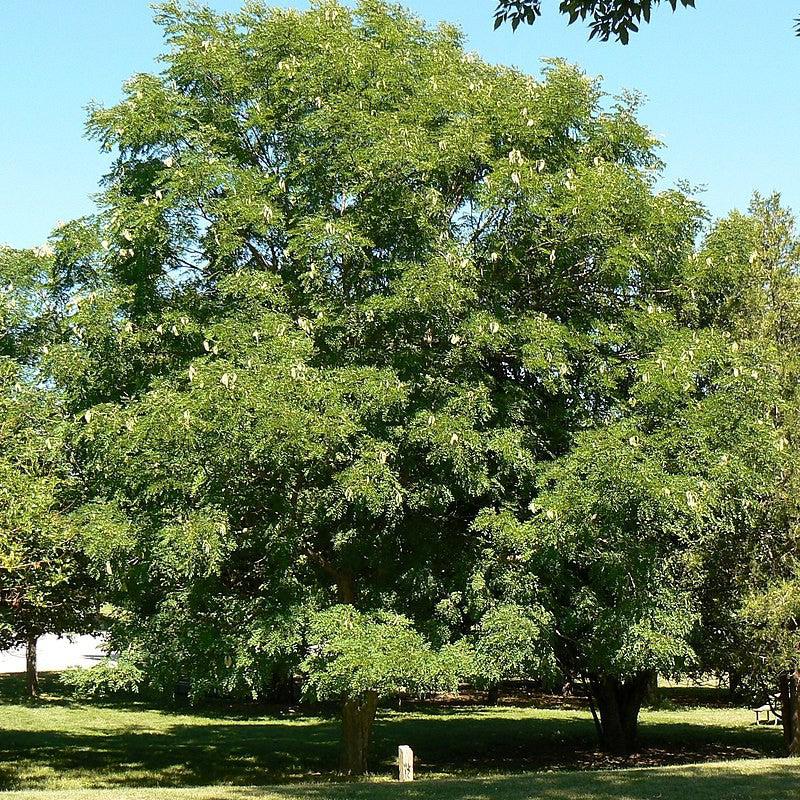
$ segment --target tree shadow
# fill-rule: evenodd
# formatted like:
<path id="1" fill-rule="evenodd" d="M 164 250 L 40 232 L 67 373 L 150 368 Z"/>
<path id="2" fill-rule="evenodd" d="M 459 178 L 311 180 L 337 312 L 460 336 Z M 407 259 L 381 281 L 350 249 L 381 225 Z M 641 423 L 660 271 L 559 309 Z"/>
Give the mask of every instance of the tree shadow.
<path id="1" fill-rule="evenodd" d="M 630 756 L 612 757 L 599 750 L 594 725 L 588 714 L 581 712 L 560 712 L 543 717 L 523 716 L 516 718 L 502 715 L 491 709 L 427 716 L 423 719 L 398 715 L 380 718 L 376 726 L 375 760 L 388 772 L 395 759 L 397 744 L 409 744 L 417 755 L 420 769 L 451 774 L 553 770 L 590 770 L 687 764 L 696 762 L 781 756 L 783 752 L 783 740 L 778 730 L 764 727 L 716 724 L 712 726 L 672 721 L 647 721 L 640 726 L 640 751 Z"/>
<path id="2" fill-rule="evenodd" d="M 264 724 L 167 725 L 163 730 L 111 730 L 95 735 L 65 731 L 0 730 L 0 761 L 5 767 L 5 774 L 0 773 L 0 788 L 52 788 L 55 778 L 87 788 L 111 788 L 123 786 L 192 786 L 222 783 L 244 785 L 261 785 L 333 777 L 336 760 L 337 732 L 333 724 L 295 725 L 277 722 Z"/>
<path id="3" fill-rule="evenodd" d="M 290 791 L 278 786 L 273 791 L 275 796 L 303 800 L 375 800 L 400 797 L 409 800 L 495 800 L 499 798 L 514 798 L 518 800 L 630 800 L 738 800 L 797 800 L 797 784 L 800 780 L 800 763 L 787 763 L 769 772 L 761 772 L 756 775 L 734 769 L 683 768 L 680 772 L 669 770 L 640 770 L 620 772 L 517 775 L 500 778 L 475 778 L 467 780 L 418 781 L 413 784 L 385 786 L 364 784 L 325 787 L 311 786 L 293 787 Z M 240 790 L 232 794 L 224 793 L 224 800 L 247 800 L 256 796 L 254 791 Z M 202 800 L 216 800 L 213 793 L 204 796 Z"/>
<path id="4" fill-rule="evenodd" d="M 167 695 L 151 692 L 117 694 L 113 696 L 83 697 L 74 694 L 72 689 L 61 680 L 61 672 L 39 672 L 40 697 L 32 698 L 27 695 L 25 675 L 17 673 L 0 673 L 0 705 L 35 707 L 49 706 L 76 709 L 107 709 L 119 711 L 139 711 L 154 712 L 168 716 L 195 717 L 203 719 L 240 720 L 244 721 L 272 717 L 277 719 L 296 720 L 308 718 L 338 719 L 339 710 L 337 704 L 327 703 L 291 705 L 225 698 L 210 698 L 195 706 L 187 699 L 177 699 Z"/>
<path id="5" fill-rule="evenodd" d="M 93 730 L 43 730 L 0 729 L 0 788 L 37 789 L 62 784 L 101 789 L 134 786 L 266 785 L 337 780 L 339 727 L 337 719 L 290 719 L 234 716 L 186 723 L 186 714 L 172 722 L 167 712 L 156 728 L 142 715 L 140 725 L 135 708 L 125 715 L 125 727 Z M 509 716 L 506 709 L 437 709 L 435 713 L 410 715 L 383 711 L 376 724 L 372 763 L 377 774 L 391 774 L 398 744 L 409 744 L 416 753 L 418 775 L 475 775 L 580 769 L 602 769 L 778 755 L 782 750 L 781 736 L 775 729 L 695 725 L 678 722 L 659 722 L 642 725 L 642 753 L 626 758 L 611 759 L 597 751 L 593 723 L 584 712 L 550 712 L 545 716 Z"/>

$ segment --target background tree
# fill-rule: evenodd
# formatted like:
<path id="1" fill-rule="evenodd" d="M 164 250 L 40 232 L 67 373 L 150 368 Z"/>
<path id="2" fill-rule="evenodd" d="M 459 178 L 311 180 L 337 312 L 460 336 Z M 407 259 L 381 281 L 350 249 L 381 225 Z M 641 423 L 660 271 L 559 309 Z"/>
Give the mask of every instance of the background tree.
<path id="1" fill-rule="evenodd" d="M 93 623 L 98 608 L 92 578 L 69 513 L 72 503 L 72 483 L 63 445 L 64 423 L 53 387 L 41 383 L 41 374 L 38 368 L 50 314 L 47 298 L 52 259 L 46 251 L 36 252 L 0 249 L 0 411 L 0 609 L 0 647 L 5 649 L 21 645 L 26 648 L 27 689 L 32 696 L 38 694 L 36 643 L 41 634 L 81 632 Z"/>
<path id="2" fill-rule="evenodd" d="M 525 515 L 485 513 L 475 526 L 494 544 L 480 574 L 489 591 L 504 596 L 510 587 L 538 585 L 537 599 L 555 622 L 555 654 L 564 673 L 583 681 L 599 714 L 597 728 L 608 750 L 627 753 L 636 747 L 638 711 L 656 674 L 685 674 L 699 661 L 693 646 L 695 632 L 712 623 L 716 604 L 703 620 L 701 599 L 718 578 L 706 567 L 705 554 L 725 542 L 734 523 L 746 527 L 750 540 L 776 484 L 783 459 L 780 432 L 765 423 L 778 387 L 777 366 L 758 350 L 742 348 L 722 330 L 685 328 L 670 311 L 652 305 L 631 313 L 618 330 L 618 349 L 607 357 L 605 373 L 610 383 L 597 395 L 605 410 L 586 430 L 577 432 L 568 452 L 540 471 L 539 492 Z"/>
<path id="3" fill-rule="evenodd" d="M 800 274 L 798 270 L 799 248 L 792 213 L 782 207 L 778 196 L 763 197 L 756 195 L 747 214 L 734 213 L 717 224 L 708 236 L 691 270 L 694 314 L 724 326 L 740 345 L 768 352 L 775 367 L 776 380 L 767 420 L 775 430 L 781 455 L 771 492 L 761 501 L 757 517 L 718 539 L 716 548 L 707 554 L 711 579 L 707 584 L 712 593 L 708 607 L 717 610 L 704 624 L 706 645 L 762 700 L 781 686 L 784 729 L 788 746 L 796 753 L 800 748 L 800 733 L 792 722 L 799 717 L 795 600 L 798 569 L 798 470 L 796 434 L 800 399 L 797 388 L 800 371 Z"/>
<path id="4" fill-rule="evenodd" d="M 794 574 L 752 593 L 743 605 L 741 617 L 744 623 L 748 647 L 743 660 L 751 670 L 750 677 L 754 678 L 757 685 L 768 698 L 777 691 L 785 743 L 790 754 L 800 756 L 800 636 L 798 622 L 800 618 L 800 575 L 796 570 Z"/>

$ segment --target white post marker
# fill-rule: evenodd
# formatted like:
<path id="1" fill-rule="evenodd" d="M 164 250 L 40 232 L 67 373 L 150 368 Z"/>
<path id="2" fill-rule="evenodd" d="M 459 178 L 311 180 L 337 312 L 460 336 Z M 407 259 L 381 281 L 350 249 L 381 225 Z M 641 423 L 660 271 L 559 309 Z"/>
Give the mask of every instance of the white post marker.
<path id="1" fill-rule="evenodd" d="M 398 749 L 398 756 L 399 778 L 400 782 L 414 781 L 413 754 L 412 749 L 406 745 L 401 745 Z"/>

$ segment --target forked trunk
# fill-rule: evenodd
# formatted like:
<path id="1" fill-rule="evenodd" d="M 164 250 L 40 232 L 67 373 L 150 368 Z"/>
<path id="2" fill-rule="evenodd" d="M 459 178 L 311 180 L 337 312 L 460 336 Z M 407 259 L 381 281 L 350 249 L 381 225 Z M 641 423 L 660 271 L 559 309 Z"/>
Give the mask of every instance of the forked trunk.
<path id="1" fill-rule="evenodd" d="M 363 697 L 356 699 L 350 699 L 343 702 L 342 715 L 343 724 L 342 733 L 341 771 L 347 775 L 362 775 L 366 773 L 368 768 L 368 755 L 373 725 L 376 713 L 378 696 L 376 692 L 367 692 Z"/>
<path id="2" fill-rule="evenodd" d="M 38 637 L 32 634 L 27 637 L 26 646 L 26 686 L 29 697 L 39 697 L 39 686 L 37 664 L 37 643 Z"/>
<path id="3" fill-rule="evenodd" d="M 610 676 L 595 674 L 590 679 L 591 690 L 599 712 L 601 744 L 607 752 L 617 755 L 626 755 L 636 750 L 638 738 L 638 715 L 649 688 L 652 686 L 653 675 L 651 671 L 643 671 L 625 680 Z"/>
<path id="4" fill-rule="evenodd" d="M 800 667 L 793 672 L 783 672 L 779 677 L 782 722 L 784 738 L 789 755 L 800 756 Z"/>

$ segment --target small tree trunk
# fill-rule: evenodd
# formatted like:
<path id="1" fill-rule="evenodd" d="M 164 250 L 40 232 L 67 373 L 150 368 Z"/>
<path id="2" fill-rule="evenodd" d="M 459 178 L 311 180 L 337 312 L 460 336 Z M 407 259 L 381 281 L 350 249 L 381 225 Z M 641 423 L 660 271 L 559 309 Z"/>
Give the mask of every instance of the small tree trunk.
<path id="1" fill-rule="evenodd" d="M 645 699 L 649 705 L 657 702 L 659 693 L 658 678 L 658 673 L 655 671 L 651 671 L 649 675 L 646 691 Z"/>
<path id="2" fill-rule="evenodd" d="M 348 572 L 338 572 L 336 575 L 337 599 L 339 603 L 343 604 L 354 605 L 356 598 L 356 593 L 354 581 L 352 575 Z"/>
<path id="3" fill-rule="evenodd" d="M 295 703 L 295 697 L 294 676 L 291 669 L 284 669 L 276 668 L 273 670 L 269 692 L 269 697 L 272 702 L 291 705 Z"/>
<path id="4" fill-rule="evenodd" d="M 778 680 L 780 694 L 782 725 L 785 744 L 790 755 L 800 756 L 800 667 L 792 672 L 787 671 L 780 673 Z"/>
<path id="5" fill-rule="evenodd" d="M 636 750 L 638 735 L 638 715 L 643 701 L 652 682 L 652 671 L 643 671 L 624 681 L 615 677 L 595 674 L 590 679 L 591 691 L 595 698 L 600 717 L 601 744 L 607 752 L 617 755 L 626 755 Z"/>
<path id="6" fill-rule="evenodd" d="M 741 686 L 742 680 L 740 673 L 732 670 L 728 674 L 728 679 L 729 683 L 728 690 L 728 697 L 732 700 L 738 696 L 738 693 Z"/>
<path id="7" fill-rule="evenodd" d="M 29 697 L 38 697 L 40 692 L 39 686 L 37 666 L 37 643 L 38 637 L 33 634 L 29 634 L 26 643 L 26 684 Z"/>
<path id="8" fill-rule="evenodd" d="M 487 704 L 494 706 L 498 705 L 500 694 L 500 688 L 499 683 L 494 682 L 489 685 L 487 693 Z"/>
<path id="9" fill-rule="evenodd" d="M 346 700 L 343 705 L 342 712 L 343 725 L 342 730 L 343 734 L 341 758 L 341 771 L 348 775 L 362 775 L 366 773 L 368 768 L 368 755 L 373 725 L 376 713 L 378 696 L 376 692 L 367 692 L 362 698 Z"/>
<path id="10" fill-rule="evenodd" d="M 790 705 L 791 735 L 788 748 L 790 754 L 794 756 L 800 756 L 800 667 L 791 674 L 789 682 L 790 686 Z"/>

